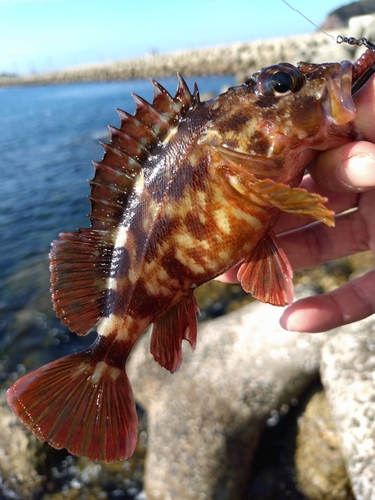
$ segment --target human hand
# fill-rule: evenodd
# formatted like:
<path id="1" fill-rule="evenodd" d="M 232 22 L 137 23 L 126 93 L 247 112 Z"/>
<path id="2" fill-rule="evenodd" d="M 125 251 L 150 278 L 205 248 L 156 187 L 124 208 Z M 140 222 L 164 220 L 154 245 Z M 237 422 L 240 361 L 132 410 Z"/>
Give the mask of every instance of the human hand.
<path id="1" fill-rule="evenodd" d="M 305 176 L 300 186 L 310 191 L 321 194 L 329 199 L 325 206 L 339 214 L 350 209 L 357 209 L 336 217 L 336 226 L 332 229 L 320 223 L 311 224 L 311 219 L 282 214 L 274 229 L 280 243 L 294 269 L 303 269 L 319 265 L 328 261 L 370 249 L 375 255 L 375 135 L 374 118 L 370 110 L 375 109 L 375 77 L 357 95 L 355 101 L 358 108 L 358 115 L 355 121 L 358 127 L 365 134 L 365 141 L 354 142 L 321 153 L 309 168 L 310 176 Z M 375 312 L 375 268 L 369 272 L 328 293 L 298 300 L 286 308 L 280 320 L 281 325 L 288 330 L 297 331 L 320 332 L 365 318 Z M 236 268 L 223 275 L 222 280 L 228 282 L 236 282 Z"/>

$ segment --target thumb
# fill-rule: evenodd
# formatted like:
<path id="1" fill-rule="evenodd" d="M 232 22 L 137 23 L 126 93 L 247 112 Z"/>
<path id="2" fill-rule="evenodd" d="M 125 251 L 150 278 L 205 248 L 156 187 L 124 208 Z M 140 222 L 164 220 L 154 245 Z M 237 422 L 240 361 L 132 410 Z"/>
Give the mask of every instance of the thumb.
<path id="1" fill-rule="evenodd" d="M 314 161 L 309 168 L 310 173 L 316 183 L 325 190 L 336 192 L 360 192 L 368 190 L 375 187 L 375 144 L 363 141 L 350 143 L 321 153 Z"/>

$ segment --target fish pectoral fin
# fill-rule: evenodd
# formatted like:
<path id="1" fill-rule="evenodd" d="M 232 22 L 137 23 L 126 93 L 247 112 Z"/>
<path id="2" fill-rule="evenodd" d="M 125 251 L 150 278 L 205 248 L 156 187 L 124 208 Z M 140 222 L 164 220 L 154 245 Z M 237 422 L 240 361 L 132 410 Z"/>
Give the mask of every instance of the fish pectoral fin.
<path id="1" fill-rule="evenodd" d="M 257 190 L 257 194 L 264 200 L 283 211 L 294 215 L 309 216 L 329 226 L 334 226 L 334 212 L 326 208 L 324 204 L 328 199 L 314 193 L 310 193 L 304 189 L 300 188 L 293 188 L 281 183 L 276 183 L 268 179 L 256 181 L 254 186 Z"/>
<path id="2" fill-rule="evenodd" d="M 278 306 L 284 306 L 293 302 L 293 272 L 288 259 L 284 251 L 279 245 L 275 235 L 271 232 L 263 239 L 258 244 L 253 251 L 245 260 L 240 267 L 237 276 L 244 290 L 249 293 L 258 300 Z"/>
<path id="3" fill-rule="evenodd" d="M 268 203 L 282 211 L 295 215 L 308 216 L 313 218 L 329 226 L 335 226 L 334 216 L 334 212 L 326 208 L 324 204 L 328 199 L 314 193 L 310 193 L 304 189 L 291 187 L 286 184 L 275 182 L 269 179 L 258 179 L 254 176 L 246 172 L 242 172 L 238 169 L 229 176 L 229 184 L 246 198 L 250 192 L 262 201 Z"/>
<path id="4" fill-rule="evenodd" d="M 65 448 L 72 454 L 86 457 L 90 460 L 112 462 L 126 459 L 133 454 L 137 442 L 138 432 L 137 417 L 133 393 L 124 367 L 117 368 L 95 358 L 89 350 L 70 355 L 48 364 L 22 377 L 7 391 L 7 401 L 15 413 L 28 428 L 42 441 L 46 441 L 52 446 L 58 449 Z"/>
<path id="5" fill-rule="evenodd" d="M 182 299 L 154 322 L 152 331 L 150 351 L 158 363 L 172 373 L 178 370 L 182 362 L 182 357 L 181 344 L 183 339 L 187 340 L 194 350 L 196 343 L 197 327 L 196 314 L 200 313 L 199 307 L 193 294 L 191 295 Z"/>
<path id="6" fill-rule="evenodd" d="M 260 177 L 265 176 L 276 176 L 282 173 L 283 169 L 282 163 L 276 160 L 260 155 L 252 155 L 238 151 L 226 146 L 220 145 L 210 145 L 211 148 L 227 162 L 237 165 L 243 168 L 248 172 L 256 175 Z"/>

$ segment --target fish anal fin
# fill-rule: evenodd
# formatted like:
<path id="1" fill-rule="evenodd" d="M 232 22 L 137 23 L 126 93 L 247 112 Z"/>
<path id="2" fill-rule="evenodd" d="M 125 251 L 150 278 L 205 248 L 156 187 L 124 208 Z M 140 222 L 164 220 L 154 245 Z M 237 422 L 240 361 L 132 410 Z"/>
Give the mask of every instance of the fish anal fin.
<path id="1" fill-rule="evenodd" d="M 112 247 L 110 243 L 105 241 L 105 236 L 102 232 L 90 229 L 82 229 L 75 233 L 61 233 L 59 239 L 53 242 L 50 254 L 51 288 L 53 305 L 57 315 L 70 330 L 80 335 L 85 335 L 94 327 L 102 315 L 104 306 L 108 272 L 110 264 Z"/>
<path id="2" fill-rule="evenodd" d="M 162 366 L 172 373 L 178 370 L 182 362 L 182 357 L 181 344 L 183 339 L 188 340 L 193 350 L 196 346 L 197 326 L 196 315 L 200 312 L 195 298 L 193 294 L 182 299 L 153 323 L 150 350 L 156 361 Z"/>
<path id="3" fill-rule="evenodd" d="M 245 260 L 242 264 L 238 272 L 238 278 L 244 290 L 260 301 L 266 302 L 278 306 L 284 306 L 290 304 L 293 300 L 293 274 L 291 266 L 285 253 L 279 245 L 275 236 L 270 232 L 265 238 L 261 240 L 250 255 Z"/>
<path id="4" fill-rule="evenodd" d="M 66 448 L 72 454 L 86 457 L 91 460 L 111 462 L 127 459 L 134 451 L 138 437 L 137 418 L 132 390 L 124 368 L 116 368 L 103 361 L 92 361 L 89 350 L 67 356 L 44 366 L 18 380 L 7 392 L 7 401 L 15 413 L 28 428 L 42 441 L 46 441 L 57 449 Z"/>

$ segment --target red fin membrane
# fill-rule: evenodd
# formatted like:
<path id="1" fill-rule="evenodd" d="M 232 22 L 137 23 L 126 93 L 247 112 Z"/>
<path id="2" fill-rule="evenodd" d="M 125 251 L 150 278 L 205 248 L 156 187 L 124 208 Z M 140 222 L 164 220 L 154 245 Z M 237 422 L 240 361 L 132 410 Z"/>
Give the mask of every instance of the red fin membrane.
<path id="1" fill-rule="evenodd" d="M 334 212 L 326 208 L 323 203 L 328 199 L 314 193 L 310 193 L 304 189 L 300 188 L 292 188 L 286 185 L 265 179 L 254 182 L 257 194 L 259 196 L 281 210 L 294 215 L 309 216 L 329 226 L 334 226 Z"/>
<path id="2" fill-rule="evenodd" d="M 53 242 L 50 254 L 51 288 L 53 302 L 56 313 L 63 323 L 79 335 L 85 335 L 92 329 L 102 315 L 104 306 L 107 276 L 110 263 L 112 246 L 106 244 L 102 235 L 99 231 L 88 229 L 82 229 L 77 233 L 62 233 L 59 239 Z"/>
<path id="3" fill-rule="evenodd" d="M 238 277 L 244 290 L 249 293 L 258 300 L 278 306 L 284 306 L 290 304 L 293 300 L 293 272 L 287 257 L 283 250 L 278 244 L 276 237 L 270 233 L 266 238 L 259 242 L 251 255 L 244 261 L 239 270 Z"/>
<path id="4" fill-rule="evenodd" d="M 181 300 L 154 323 L 152 333 L 150 350 L 157 362 L 168 370 L 173 373 L 179 369 L 182 362 L 182 357 L 181 344 L 183 339 L 188 340 L 193 350 L 196 344 L 197 327 L 196 314 L 200 313 L 199 308 L 195 299 L 194 294 L 190 296 Z"/>
<path id="5" fill-rule="evenodd" d="M 57 449 L 66 448 L 73 454 L 86 457 L 91 460 L 111 462 L 127 459 L 135 450 L 138 434 L 135 404 L 131 387 L 124 369 L 114 368 L 103 361 L 93 362 L 90 356 L 90 350 L 65 357 L 42 367 L 18 380 L 7 392 L 7 401 L 15 413 L 30 430 L 42 441 L 46 441 Z"/>
<path id="6" fill-rule="evenodd" d="M 334 217 L 335 213 L 323 205 L 328 199 L 314 193 L 310 193 L 304 189 L 300 188 L 293 188 L 285 184 L 276 182 L 269 179 L 258 179 L 252 173 L 248 172 L 238 165 L 232 164 L 230 167 L 231 174 L 227 178 L 234 189 L 247 199 L 249 191 L 257 197 L 282 211 L 295 215 L 308 216 L 313 218 L 329 226 L 334 226 L 335 222 Z M 232 174 L 236 174 L 235 178 Z M 236 182 L 232 181 L 236 178 Z"/>

